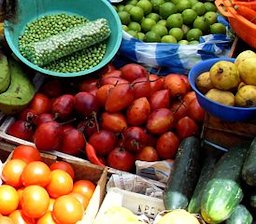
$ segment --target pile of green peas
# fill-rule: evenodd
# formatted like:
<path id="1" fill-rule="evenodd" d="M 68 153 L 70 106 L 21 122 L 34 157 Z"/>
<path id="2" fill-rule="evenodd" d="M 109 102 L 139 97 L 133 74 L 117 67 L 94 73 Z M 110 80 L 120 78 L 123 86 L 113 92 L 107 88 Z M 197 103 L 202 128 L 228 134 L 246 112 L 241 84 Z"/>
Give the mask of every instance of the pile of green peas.
<path id="1" fill-rule="evenodd" d="M 21 53 L 24 57 L 28 58 L 27 52 L 25 50 L 27 45 L 36 42 L 41 41 L 47 38 L 60 33 L 68 30 L 68 29 L 82 25 L 88 22 L 87 18 L 81 16 L 68 14 L 64 13 L 58 14 L 46 15 L 37 19 L 26 25 L 24 32 L 19 38 L 19 48 Z M 84 49 L 76 52 L 72 54 L 59 59 L 41 67 L 45 69 L 57 72 L 68 73 L 79 72 L 93 67 L 100 63 L 104 56 L 105 55 L 107 46 L 105 41 L 104 41 Z"/>

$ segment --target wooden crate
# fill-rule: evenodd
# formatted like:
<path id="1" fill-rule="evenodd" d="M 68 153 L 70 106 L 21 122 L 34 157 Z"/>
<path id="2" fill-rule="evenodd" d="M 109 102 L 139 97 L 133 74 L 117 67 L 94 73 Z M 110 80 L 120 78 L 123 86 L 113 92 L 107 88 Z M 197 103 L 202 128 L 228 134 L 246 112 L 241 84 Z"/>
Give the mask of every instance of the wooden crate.
<path id="1" fill-rule="evenodd" d="M 256 135 L 256 119 L 244 122 L 226 122 L 219 119 L 208 114 L 207 114 L 204 122 L 202 134 L 202 138 L 209 142 L 225 148 L 229 148 L 244 141 L 252 140 Z"/>
<path id="2" fill-rule="evenodd" d="M 41 153 L 42 161 L 49 165 L 56 161 L 65 161 L 71 164 L 75 171 L 75 175 L 74 180 L 79 180 L 86 179 L 90 180 L 96 184 L 96 188 L 92 197 L 85 212 L 84 216 L 81 223 L 85 223 L 92 224 L 95 217 L 99 209 L 105 195 L 105 188 L 107 180 L 107 169 L 90 163 L 85 160 L 82 163 L 82 160 L 79 161 L 57 156 L 44 153 Z M 11 154 L 13 150 L 14 146 L 8 143 L 0 142 L 0 161 L 4 162 L 11 158 Z"/>

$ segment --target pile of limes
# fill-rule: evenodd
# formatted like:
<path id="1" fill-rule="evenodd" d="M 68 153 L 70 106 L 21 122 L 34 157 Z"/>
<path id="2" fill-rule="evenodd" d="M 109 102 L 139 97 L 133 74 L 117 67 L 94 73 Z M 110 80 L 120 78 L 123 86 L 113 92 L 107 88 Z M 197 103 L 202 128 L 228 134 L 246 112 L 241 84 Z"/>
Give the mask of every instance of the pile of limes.
<path id="1" fill-rule="evenodd" d="M 198 44 L 200 36 L 210 34 L 226 34 L 226 27 L 217 21 L 217 9 L 213 2 L 207 1 L 202 2 L 198 0 L 126 0 L 119 3 L 114 6 L 121 20 L 123 27 L 123 29 L 134 37 L 145 42 L 162 42 L 167 43 L 190 44 Z"/>

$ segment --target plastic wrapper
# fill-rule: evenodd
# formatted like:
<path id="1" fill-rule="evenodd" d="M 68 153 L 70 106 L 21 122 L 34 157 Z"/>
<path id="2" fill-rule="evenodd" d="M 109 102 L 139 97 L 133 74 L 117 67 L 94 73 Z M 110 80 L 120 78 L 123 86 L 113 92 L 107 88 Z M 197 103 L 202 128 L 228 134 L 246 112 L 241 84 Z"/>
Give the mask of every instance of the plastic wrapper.
<path id="1" fill-rule="evenodd" d="M 104 40 L 108 38 L 111 32 L 107 20 L 103 18 L 92 21 L 90 21 L 82 25 L 74 27 L 64 32 L 49 37 L 41 41 L 36 42 L 25 45 L 21 50 L 26 58 L 36 65 L 41 66 L 47 65 L 51 62 L 73 53 L 89 47 Z"/>

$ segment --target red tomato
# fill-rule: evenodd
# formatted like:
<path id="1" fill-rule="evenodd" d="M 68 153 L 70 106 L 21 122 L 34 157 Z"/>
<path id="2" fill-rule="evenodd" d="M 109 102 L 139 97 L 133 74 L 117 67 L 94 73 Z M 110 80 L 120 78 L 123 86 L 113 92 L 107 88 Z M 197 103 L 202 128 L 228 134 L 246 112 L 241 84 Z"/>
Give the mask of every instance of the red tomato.
<path id="1" fill-rule="evenodd" d="M 176 129 L 179 137 L 181 138 L 179 139 L 183 139 L 190 136 L 197 135 L 198 135 L 199 130 L 198 126 L 195 122 L 194 120 L 187 116 L 185 116 L 178 121 L 176 125 Z"/>
<path id="2" fill-rule="evenodd" d="M 36 148 L 32 146 L 24 145 L 20 145 L 13 149 L 12 159 L 20 159 L 26 162 L 27 163 L 29 163 L 33 161 L 39 161 L 41 160 L 41 156 L 39 150 Z"/>
<path id="3" fill-rule="evenodd" d="M 36 93 L 31 102 L 29 106 L 35 113 L 39 115 L 40 114 L 49 112 L 51 109 L 51 101 L 49 97 L 44 94 L 40 93 Z"/>
<path id="4" fill-rule="evenodd" d="M 82 219 L 84 210 L 81 203 L 73 196 L 71 195 L 65 195 L 56 199 L 53 210 L 52 215 L 53 213 L 53 218 L 58 222 L 56 223 L 67 224 L 72 224 L 76 223 L 80 220 Z"/>
<path id="5" fill-rule="evenodd" d="M 52 198 L 57 198 L 63 195 L 69 194 L 72 191 L 73 187 L 73 180 L 70 175 L 66 172 L 62 170 L 58 169 L 51 171 L 50 179 L 50 183 L 48 184 L 46 188 L 49 194 Z"/>
<path id="6" fill-rule="evenodd" d="M 73 188 L 72 192 L 80 193 L 81 194 L 86 197 L 90 199 L 92 196 L 96 187 L 94 183 L 89 180 L 79 180 L 75 182 Z"/>
<path id="7" fill-rule="evenodd" d="M 27 164 L 23 160 L 17 159 L 14 159 L 7 161 L 3 168 L 2 173 L 2 178 L 5 183 L 14 187 L 17 188 L 22 186 L 21 176 L 24 169 Z"/>
<path id="8" fill-rule="evenodd" d="M 86 209 L 90 201 L 90 199 L 85 196 L 84 196 L 81 194 L 76 192 L 72 192 L 68 195 L 71 195 L 75 197 L 82 205 L 84 210 Z"/>
<path id="9" fill-rule="evenodd" d="M 32 185 L 25 188 L 24 189 L 22 194 L 21 203 L 22 213 L 31 218 L 39 218 L 45 214 L 48 208 L 50 199 L 48 194 L 46 190 L 42 187 L 37 185 Z"/>
<path id="10" fill-rule="evenodd" d="M 53 170 L 60 169 L 67 172 L 72 178 L 73 179 L 74 179 L 75 173 L 73 168 L 70 163 L 63 161 L 58 161 L 54 162 L 54 163 L 50 165 L 50 169 Z"/>
<path id="11" fill-rule="evenodd" d="M 13 212 L 13 211 L 17 209 L 19 202 L 19 196 L 16 190 L 16 189 L 9 185 L 5 185 L 5 184 L 0 186 L 0 214 L 4 215 L 8 215 Z"/>
<path id="12" fill-rule="evenodd" d="M 43 163 L 45 162 L 37 161 L 33 161 L 35 162 L 30 162 L 25 168 L 21 176 L 21 179 L 24 186 L 35 185 L 39 185 L 43 187 L 44 187 L 49 184 L 50 180 L 50 175 L 51 171 L 47 164 Z"/>
<path id="13" fill-rule="evenodd" d="M 34 224 L 36 223 L 35 219 L 31 218 L 28 217 L 21 212 L 21 210 L 16 210 L 9 215 L 9 216 L 12 220 L 14 224 Z"/>
<path id="14" fill-rule="evenodd" d="M 196 98 L 193 100 L 192 100 L 188 107 L 188 116 L 197 122 L 202 122 L 204 121 L 205 113 L 204 109 L 201 107 Z"/>

